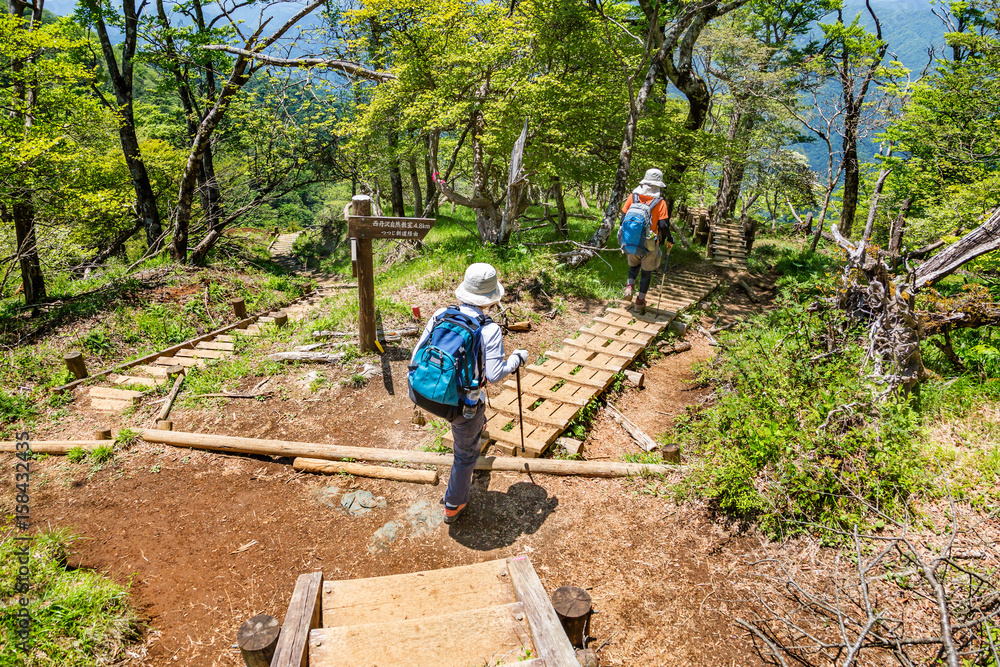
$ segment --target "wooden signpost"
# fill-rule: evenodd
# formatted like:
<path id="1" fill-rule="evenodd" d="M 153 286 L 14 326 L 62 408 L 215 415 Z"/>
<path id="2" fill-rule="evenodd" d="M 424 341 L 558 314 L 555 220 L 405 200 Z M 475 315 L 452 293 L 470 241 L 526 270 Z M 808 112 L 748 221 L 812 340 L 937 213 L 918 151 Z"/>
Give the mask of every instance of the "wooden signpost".
<path id="1" fill-rule="evenodd" d="M 348 234 L 352 241 L 352 259 L 356 262 L 358 282 L 359 304 L 359 338 L 361 353 L 376 351 L 376 328 L 372 240 L 386 238 L 422 240 L 436 221 L 431 218 L 400 218 L 371 215 L 371 198 L 366 195 L 359 195 L 352 198 L 352 215 L 348 217 Z"/>

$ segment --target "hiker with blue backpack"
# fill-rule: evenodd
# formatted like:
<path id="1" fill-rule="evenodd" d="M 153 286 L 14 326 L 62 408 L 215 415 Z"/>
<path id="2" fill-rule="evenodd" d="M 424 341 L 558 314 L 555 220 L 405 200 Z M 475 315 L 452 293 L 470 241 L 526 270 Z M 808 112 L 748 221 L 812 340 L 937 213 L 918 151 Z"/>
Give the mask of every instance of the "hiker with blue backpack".
<path id="1" fill-rule="evenodd" d="M 660 189 L 665 186 L 662 180 L 662 172 L 656 168 L 647 170 L 644 177 L 626 200 L 622 209 L 623 216 L 618 233 L 618 241 L 626 254 L 629 267 L 627 283 L 624 292 L 624 298 L 630 302 L 635 293 L 635 305 L 641 313 L 645 311 L 646 301 L 645 297 L 650 284 L 652 272 L 658 268 L 663 258 L 660 246 L 666 240 L 668 251 L 673 246 L 673 240 L 670 230 L 667 202 L 662 198 Z M 638 291 L 635 292 L 636 277 L 640 277 Z"/>
<path id="2" fill-rule="evenodd" d="M 518 348 L 505 360 L 501 328 L 483 311 L 498 304 L 505 292 L 492 265 L 476 262 L 467 268 L 463 281 L 454 292 L 461 304 L 440 309 L 431 317 L 414 349 L 409 366 L 409 397 L 419 407 L 451 423 L 454 459 L 444 499 L 444 522 L 450 524 L 458 518 L 469 502 L 473 472 L 480 453 L 480 442 L 485 423 L 484 384 L 499 382 L 525 364 L 529 353 Z"/>

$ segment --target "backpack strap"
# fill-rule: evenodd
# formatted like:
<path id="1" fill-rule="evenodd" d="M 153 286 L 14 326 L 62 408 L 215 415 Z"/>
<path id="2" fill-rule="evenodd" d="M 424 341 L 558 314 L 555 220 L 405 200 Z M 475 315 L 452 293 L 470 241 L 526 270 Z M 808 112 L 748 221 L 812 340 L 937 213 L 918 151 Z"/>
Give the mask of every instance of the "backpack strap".
<path id="1" fill-rule="evenodd" d="M 641 203 L 641 199 L 637 193 L 632 193 L 632 202 L 635 203 Z"/>

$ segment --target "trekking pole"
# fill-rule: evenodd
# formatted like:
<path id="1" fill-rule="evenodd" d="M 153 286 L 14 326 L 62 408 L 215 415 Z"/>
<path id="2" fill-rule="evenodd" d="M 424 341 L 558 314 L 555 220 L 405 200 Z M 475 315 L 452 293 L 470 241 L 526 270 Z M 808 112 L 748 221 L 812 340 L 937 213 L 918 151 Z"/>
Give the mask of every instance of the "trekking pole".
<path id="1" fill-rule="evenodd" d="M 521 389 L 520 364 L 515 371 L 518 399 L 519 421 L 519 427 L 521 443 L 521 452 L 524 454 L 525 450 L 523 428 L 523 415 L 522 406 Z"/>
<path id="2" fill-rule="evenodd" d="M 670 252 L 670 248 L 668 248 L 665 257 L 661 278 L 658 294 L 657 303 L 657 310 L 659 310 L 660 302 L 662 295 L 662 291 Z"/>

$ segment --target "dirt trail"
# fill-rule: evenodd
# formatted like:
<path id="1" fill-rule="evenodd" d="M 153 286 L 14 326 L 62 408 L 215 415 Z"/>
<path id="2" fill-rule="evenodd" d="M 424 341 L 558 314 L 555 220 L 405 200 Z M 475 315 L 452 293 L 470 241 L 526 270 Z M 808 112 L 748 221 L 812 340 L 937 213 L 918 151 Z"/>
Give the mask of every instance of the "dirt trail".
<path id="1" fill-rule="evenodd" d="M 439 568 L 522 554 L 528 554 L 548 591 L 571 583 L 589 588 L 597 611 L 591 628 L 605 665 L 751 665 L 760 663 L 745 635 L 734 631 L 727 615 L 740 605 L 727 577 L 750 544 L 713 520 L 701 505 L 681 505 L 645 492 L 646 481 L 593 479 L 477 473 L 469 514 L 454 526 L 409 526 L 381 549 L 372 536 L 386 522 L 404 520 L 413 506 L 437 508 L 445 486 L 429 487 L 365 479 L 295 474 L 286 462 L 142 445 L 123 455 L 120 465 L 89 475 L 87 469 L 54 457 L 40 463 L 34 511 L 38 523 L 69 528 L 86 538 L 76 545 L 71 564 L 103 570 L 119 581 L 132 581 L 134 597 L 151 624 L 146 665 L 237 666 L 243 664 L 234 646 L 236 629 L 243 620 L 262 612 L 282 618 L 298 574 L 321 569 L 329 579 L 367 577 Z M 410 449 L 432 440 L 432 434 L 409 425 L 412 408 L 403 390 L 405 360 L 390 364 L 395 392 L 391 397 L 378 378 L 361 390 L 332 386 L 312 393 L 303 380 L 308 368 L 279 379 L 284 399 L 174 411 L 175 429 Z M 626 389 L 615 404 L 651 436 L 668 430 L 674 418 L 705 393 L 695 385 L 693 365 L 713 354 L 703 337 L 692 335 L 693 350 L 661 359 L 647 369 L 645 390 Z M 586 442 L 587 459 L 614 458 L 637 449 L 613 420 L 599 415 Z M 514 336 L 507 345 L 532 349 L 564 335 L 589 318 L 590 304 L 579 307 L 533 333 Z M 324 491 L 334 485 L 342 491 L 367 490 L 386 499 L 386 507 L 352 518 L 333 509 Z M 64 437 L 81 436 L 99 419 L 82 414 Z"/>

